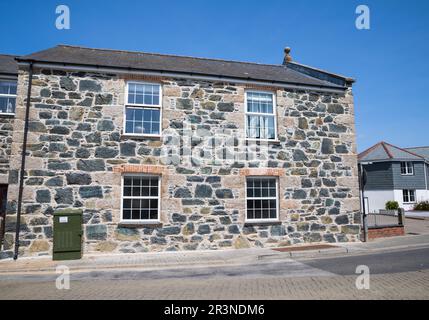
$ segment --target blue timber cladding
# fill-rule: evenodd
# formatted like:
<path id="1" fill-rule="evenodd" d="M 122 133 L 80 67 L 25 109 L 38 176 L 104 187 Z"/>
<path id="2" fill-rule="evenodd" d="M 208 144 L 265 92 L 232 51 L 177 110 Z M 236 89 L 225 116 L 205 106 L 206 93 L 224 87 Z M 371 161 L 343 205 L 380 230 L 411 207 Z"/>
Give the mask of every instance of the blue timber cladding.
<path id="1" fill-rule="evenodd" d="M 425 179 L 424 164 L 423 162 L 413 162 L 414 175 L 401 175 L 400 162 L 392 162 L 392 168 L 394 185 L 394 189 L 426 189 L 425 183 Z"/>
<path id="2" fill-rule="evenodd" d="M 364 167 L 366 171 L 367 175 L 367 181 L 365 186 L 365 190 L 392 190 L 394 187 L 392 167 L 392 162 L 378 162 L 369 165 L 365 165 Z"/>

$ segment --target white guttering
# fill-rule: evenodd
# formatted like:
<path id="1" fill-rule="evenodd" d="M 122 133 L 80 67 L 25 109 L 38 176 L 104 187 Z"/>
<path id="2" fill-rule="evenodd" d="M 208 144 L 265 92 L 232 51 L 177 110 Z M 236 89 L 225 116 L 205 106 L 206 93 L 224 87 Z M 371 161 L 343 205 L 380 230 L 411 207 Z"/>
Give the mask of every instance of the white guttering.
<path id="1" fill-rule="evenodd" d="M 250 80 L 244 80 L 232 77 L 214 76 L 199 75 L 182 73 L 149 71 L 135 70 L 130 68 L 129 70 L 120 68 L 110 67 L 75 66 L 60 63 L 56 64 L 54 63 L 34 62 L 34 67 L 52 69 L 57 69 L 75 71 L 102 72 L 107 73 L 140 75 L 153 76 L 159 76 L 177 78 L 183 78 L 199 80 L 229 82 L 254 85 L 278 87 L 281 88 L 296 89 L 314 91 L 339 93 L 344 92 L 345 88 L 329 88 L 313 86 L 297 85 L 277 82 Z M 27 66 L 29 62 L 18 61 L 18 65 L 23 66 Z"/>

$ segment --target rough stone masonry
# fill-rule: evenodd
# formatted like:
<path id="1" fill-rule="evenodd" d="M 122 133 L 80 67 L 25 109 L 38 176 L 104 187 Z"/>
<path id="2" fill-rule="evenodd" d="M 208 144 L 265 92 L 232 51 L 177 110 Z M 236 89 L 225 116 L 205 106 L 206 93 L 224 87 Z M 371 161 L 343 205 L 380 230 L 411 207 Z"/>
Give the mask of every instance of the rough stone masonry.
<path id="1" fill-rule="evenodd" d="M 245 91 L 250 86 L 243 84 L 161 77 L 127 76 L 114 74 L 65 71 L 35 68 L 32 84 L 31 102 L 19 254 L 25 256 L 52 254 L 52 215 L 55 210 L 67 208 L 83 209 L 84 226 L 83 245 L 84 253 L 105 252 L 132 252 L 286 246 L 306 242 L 342 242 L 359 240 L 360 225 L 353 97 L 350 89 L 340 93 L 326 93 L 297 89 L 261 88 L 275 93 L 278 139 L 263 146 L 243 139 L 245 128 Z M 161 150 L 172 141 L 165 137 L 142 139 L 123 135 L 125 83 L 129 80 L 155 81 L 162 84 L 162 132 L 179 136 L 179 144 L 166 160 Z M 154 225 L 132 226 L 121 225 L 121 175 L 125 172 L 143 172 L 161 174 L 161 223 Z M 19 73 L 16 115 L 14 122 L 4 122 L 3 127 L 13 125 L 12 144 L 5 134 L 2 142 L 10 156 L 10 168 L 5 241 L 1 257 L 12 257 L 13 250 L 19 175 L 23 135 L 28 72 L 22 69 Z M 245 223 L 245 180 L 248 175 L 275 176 L 279 178 L 279 223 Z M 212 153 L 233 154 L 229 161 L 214 161 Z M 249 150 L 266 147 L 263 157 L 248 157 Z M 191 143 L 184 143 L 184 131 Z M 210 149 L 209 156 L 200 155 Z"/>

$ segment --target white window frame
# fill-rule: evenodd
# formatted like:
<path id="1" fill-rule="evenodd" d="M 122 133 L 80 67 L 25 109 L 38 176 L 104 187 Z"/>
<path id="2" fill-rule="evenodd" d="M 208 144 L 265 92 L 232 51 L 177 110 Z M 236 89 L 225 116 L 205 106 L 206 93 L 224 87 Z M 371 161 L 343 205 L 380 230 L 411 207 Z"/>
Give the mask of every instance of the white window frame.
<path id="1" fill-rule="evenodd" d="M 123 173 L 121 179 L 121 193 L 120 220 L 120 224 L 159 224 L 161 221 L 160 217 L 161 211 L 161 182 L 162 176 L 158 175 L 138 173 Z M 124 199 L 158 199 L 158 206 L 157 219 L 123 219 L 123 203 Z M 125 177 L 137 177 L 154 178 L 158 178 L 158 197 L 152 196 L 146 196 L 142 197 L 138 196 L 124 196 L 124 181 Z"/>
<path id="2" fill-rule="evenodd" d="M 245 134 L 246 140 L 251 141 L 278 141 L 277 124 L 277 112 L 276 97 L 276 93 L 275 93 L 271 91 L 253 90 L 246 90 L 245 93 L 244 105 L 245 111 Z M 249 115 L 260 116 L 273 116 L 274 118 L 274 138 L 272 139 L 265 139 L 248 137 L 248 121 L 247 119 Z M 273 114 L 267 113 L 248 112 L 248 93 L 260 93 L 269 94 L 272 96 L 273 106 Z"/>
<path id="3" fill-rule="evenodd" d="M 400 167 L 401 175 L 414 175 L 414 170 L 413 163 L 409 161 L 402 161 L 404 162 L 400 162 Z M 405 168 L 405 173 L 402 172 L 402 171 L 403 163 Z"/>
<path id="4" fill-rule="evenodd" d="M 125 87 L 125 95 L 123 119 L 123 135 L 126 136 L 149 137 L 161 137 L 162 125 L 162 101 L 163 97 L 162 84 L 160 83 L 153 82 L 131 81 L 127 81 Z M 157 109 L 160 111 L 160 115 L 159 134 L 134 133 L 126 133 L 126 113 L 127 107 L 135 108 L 148 109 Z M 132 103 L 128 103 L 129 88 L 129 84 L 152 85 L 159 85 L 159 104 L 157 105 L 138 104 Z"/>
<path id="5" fill-rule="evenodd" d="M 416 191 L 413 189 L 403 189 L 402 191 L 403 195 L 403 199 L 402 199 L 404 204 L 407 204 L 416 203 Z M 414 200 L 411 201 L 411 193 L 413 196 Z M 408 201 L 405 201 L 406 196 L 408 199 Z"/>
<path id="6" fill-rule="evenodd" d="M 276 176 L 246 176 L 245 183 L 245 222 L 254 223 L 280 222 L 279 221 L 279 178 Z M 250 200 L 276 200 L 276 217 L 274 218 L 269 218 L 263 219 L 265 218 L 255 219 L 249 219 L 247 213 L 247 201 Z M 247 195 L 248 179 L 262 179 L 260 180 L 266 179 L 266 180 L 270 179 L 274 179 L 276 183 L 276 196 L 274 197 L 250 197 L 250 199 Z"/>
<path id="7" fill-rule="evenodd" d="M 16 111 L 17 95 L 18 94 L 4 94 L 0 93 L 0 97 L 11 98 L 15 98 L 15 112 L 0 112 L 0 116 L 3 115 L 10 116 L 14 116 Z M 9 82 L 16 83 L 17 86 L 17 82 L 16 80 L 6 79 L 0 79 L 0 82 Z"/>

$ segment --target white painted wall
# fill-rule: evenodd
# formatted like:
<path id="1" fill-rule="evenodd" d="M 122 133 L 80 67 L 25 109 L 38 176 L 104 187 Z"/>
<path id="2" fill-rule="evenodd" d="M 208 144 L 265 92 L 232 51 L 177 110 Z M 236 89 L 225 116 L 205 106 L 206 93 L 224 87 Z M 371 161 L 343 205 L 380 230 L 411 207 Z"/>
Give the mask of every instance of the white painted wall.
<path id="1" fill-rule="evenodd" d="M 377 212 L 381 209 L 385 209 L 385 205 L 387 201 L 391 201 L 396 200 L 395 195 L 393 190 L 379 190 L 375 191 L 374 190 L 370 191 L 365 191 L 364 194 L 365 198 L 368 198 L 366 207 L 369 213 Z"/>
<path id="2" fill-rule="evenodd" d="M 394 190 L 395 197 L 395 201 L 397 201 L 398 202 L 400 207 L 407 211 L 412 210 L 413 210 L 415 203 L 409 204 L 404 204 L 403 201 L 403 194 L 402 190 Z M 427 201 L 429 201 L 429 191 L 427 190 L 416 190 L 416 202 Z"/>

